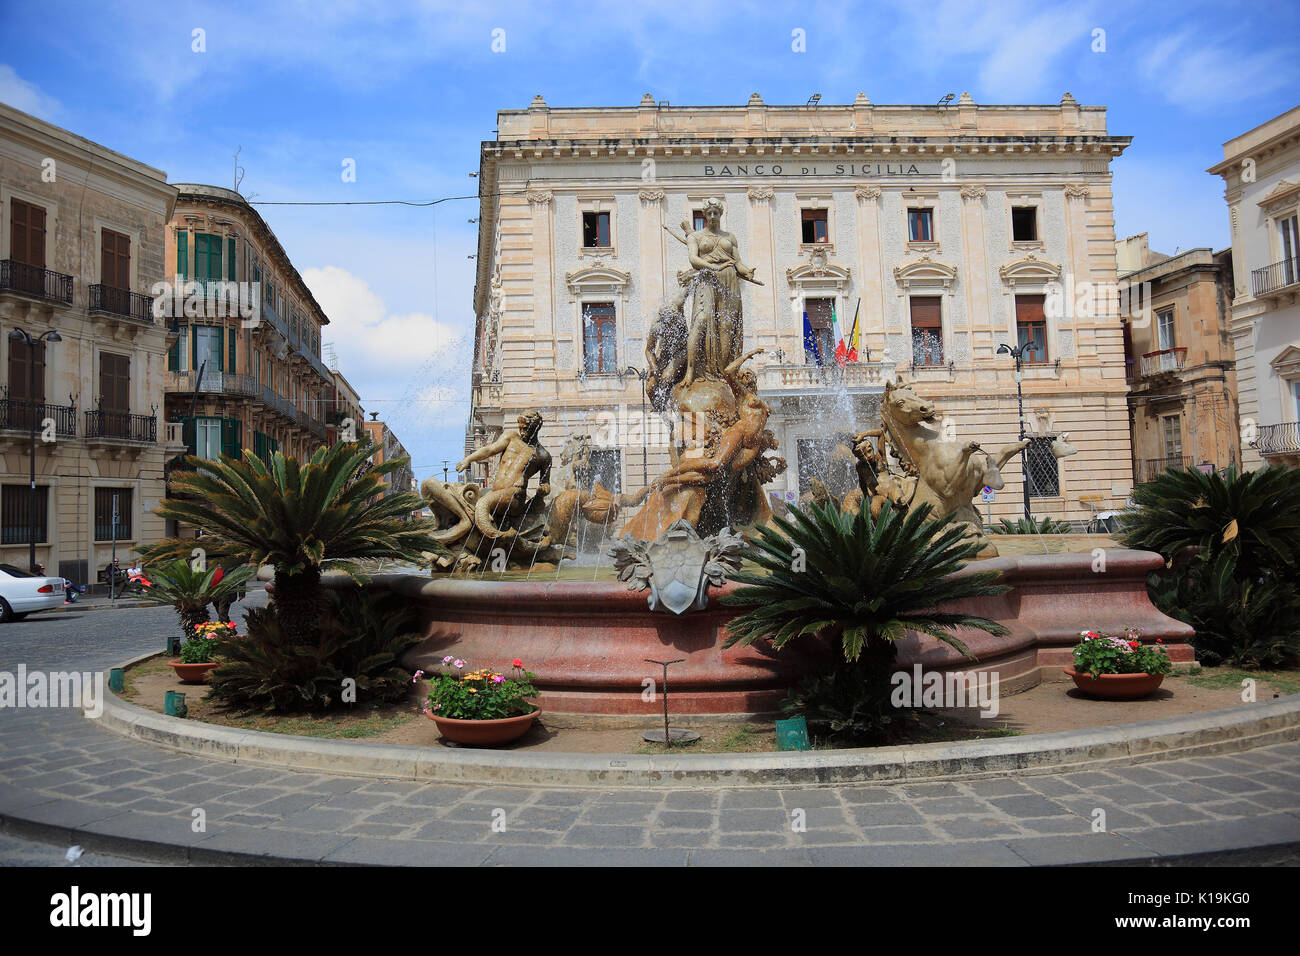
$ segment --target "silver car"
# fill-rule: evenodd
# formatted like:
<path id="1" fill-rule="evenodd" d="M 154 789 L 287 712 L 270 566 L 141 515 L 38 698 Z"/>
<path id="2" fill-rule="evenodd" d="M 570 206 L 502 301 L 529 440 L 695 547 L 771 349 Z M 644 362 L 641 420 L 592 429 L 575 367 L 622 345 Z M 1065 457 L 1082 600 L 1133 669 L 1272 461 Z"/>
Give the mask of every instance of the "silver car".
<path id="1" fill-rule="evenodd" d="M 0 564 L 0 624 L 23 619 L 29 613 L 62 606 L 65 601 L 64 579 L 60 577 L 39 576 L 9 564 Z"/>

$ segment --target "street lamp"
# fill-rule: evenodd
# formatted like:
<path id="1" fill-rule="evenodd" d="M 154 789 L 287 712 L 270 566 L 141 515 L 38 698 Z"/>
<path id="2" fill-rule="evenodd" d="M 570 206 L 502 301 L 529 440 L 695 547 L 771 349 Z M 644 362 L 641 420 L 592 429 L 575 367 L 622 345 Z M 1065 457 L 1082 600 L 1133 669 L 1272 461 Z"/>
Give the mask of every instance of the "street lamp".
<path id="1" fill-rule="evenodd" d="M 1015 347 L 1002 343 L 996 350 L 997 354 L 1010 354 L 1015 362 L 1015 380 L 1017 388 L 1019 419 L 1019 440 L 1023 441 L 1025 437 L 1022 386 L 1023 377 L 1021 367 L 1023 356 L 1030 349 L 1031 343 L 1026 343 Z M 1031 518 L 1029 481 L 1030 476 L 1027 452 L 1027 447 L 1021 451 L 1022 459 L 1023 500 L 1025 518 Z"/>
<path id="2" fill-rule="evenodd" d="M 28 348 L 29 383 L 28 394 L 30 425 L 29 455 L 30 463 L 29 507 L 29 569 L 34 575 L 37 569 L 35 544 L 36 530 L 36 498 L 35 461 L 37 410 L 35 399 L 35 346 L 45 341 L 56 343 L 62 341 L 57 331 L 52 329 L 43 333 L 34 339 L 25 329 L 16 328 L 10 332 L 8 337 L 11 343 L 24 342 Z"/>
<path id="3" fill-rule="evenodd" d="M 648 430 L 646 382 L 649 372 L 630 366 L 621 374 L 634 374 L 640 379 L 642 400 L 641 401 L 643 449 L 643 488 L 649 485 L 648 476 Z"/>

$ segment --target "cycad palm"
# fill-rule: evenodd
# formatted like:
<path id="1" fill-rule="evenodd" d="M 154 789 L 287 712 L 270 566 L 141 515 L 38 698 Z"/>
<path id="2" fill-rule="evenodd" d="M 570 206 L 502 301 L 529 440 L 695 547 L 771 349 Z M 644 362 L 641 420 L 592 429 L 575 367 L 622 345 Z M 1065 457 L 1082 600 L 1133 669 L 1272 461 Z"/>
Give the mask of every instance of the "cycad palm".
<path id="1" fill-rule="evenodd" d="M 1293 579 L 1300 574 L 1300 471 L 1275 466 L 1241 474 L 1231 467 L 1224 473 L 1203 474 L 1195 469 L 1165 471 L 1150 482 L 1136 486 L 1132 496 L 1139 507 L 1125 516 L 1123 539 L 1127 546 L 1159 552 L 1169 560 L 1190 548 L 1199 548 L 1207 563 L 1213 563 L 1221 552 L 1230 554 L 1237 562 L 1239 573 L 1252 581 L 1271 568 Z"/>
<path id="2" fill-rule="evenodd" d="M 401 457 L 376 466 L 366 461 L 374 452 L 372 445 L 349 442 L 319 448 L 305 464 L 276 452 L 268 464 L 245 449 L 242 460 L 222 455 L 219 460 L 185 459 L 191 469 L 174 477 L 171 486 L 178 497 L 165 499 L 156 513 L 199 529 L 208 559 L 228 558 L 239 563 L 270 564 L 275 568 L 275 611 L 284 632 L 295 641 L 312 641 L 321 604 L 320 575 L 326 564 L 355 576 L 360 572 L 359 558 L 387 558 L 419 562 L 425 552 L 444 552 L 429 536 L 435 525 L 428 519 L 412 517 L 424 504 L 418 495 L 407 492 L 384 494 L 383 475 L 401 468 L 409 460 Z M 193 539 L 167 539 L 146 550 L 147 559 L 188 556 L 196 543 Z"/>
<path id="3" fill-rule="evenodd" d="M 220 582 L 213 584 L 217 569 L 214 565 L 198 571 L 188 560 L 178 559 L 165 564 L 151 568 L 149 572 L 149 585 L 145 592 L 148 598 L 170 604 L 177 610 L 183 636 L 188 639 L 194 635 L 194 626 L 207 621 L 209 604 L 236 593 L 256 571 L 255 567 L 246 565 L 224 572 Z"/>
<path id="4" fill-rule="evenodd" d="M 977 571 L 954 575 L 979 549 L 949 515 L 932 522 L 930 506 L 921 504 L 903 513 L 887 508 L 874 520 L 865 507 L 856 516 L 843 514 L 832 506 L 813 506 L 808 513 L 791 508 L 792 520 L 774 519 L 785 535 L 761 527 L 750 558 L 769 573 L 742 572 L 732 578 L 748 585 L 723 599 L 724 603 L 754 607 L 728 623 L 728 645 L 766 638 L 778 649 L 795 636 L 839 633 L 846 661 L 856 661 L 868 651 L 868 666 L 887 667 L 894 658 L 896 643 L 909 629 L 928 634 L 970 656 L 969 650 L 952 632 L 960 626 L 999 635 L 1008 633 L 1001 624 L 975 615 L 935 609 L 938 605 L 966 598 L 993 596 L 1008 589 L 993 583 L 999 572 Z"/>

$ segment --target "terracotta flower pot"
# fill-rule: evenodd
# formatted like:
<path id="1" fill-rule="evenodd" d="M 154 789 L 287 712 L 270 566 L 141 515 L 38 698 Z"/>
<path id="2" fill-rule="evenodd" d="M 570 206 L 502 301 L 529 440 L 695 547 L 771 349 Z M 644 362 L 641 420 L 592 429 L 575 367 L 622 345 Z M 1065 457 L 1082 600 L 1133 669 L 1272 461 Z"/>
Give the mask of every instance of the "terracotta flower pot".
<path id="1" fill-rule="evenodd" d="M 1161 685 L 1164 675 L 1143 673 L 1125 674 L 1103 674 L 1093 677 L 1086 673 L 1079 673 L 1071 666 L 1064 668 L 1064 673 L 1070 676 L 1079 690 L 1091 696 L 1108 699 L 1127 700 L 1145 697 L 1152 693 Z"/>
<path id="2" fill-rule="evenodd" d="M 436 724 L 441 735 L 451 741 L 470 746 L 495 746 L 516 740 L 528 731 L 541 711 L 538 706 L 531 713 L 503 719 L 475 720 L 442 717 L 432 713 L 427 714 Z"/>
<path id="3" fill-rule="evenodd" d="M 208 671 L 218 666 L 219 662 L 191 663 L 185 663 L 177 658 L 168 662 L 175 672 L 182 683 L 195 684 L 206 683 Z"/>

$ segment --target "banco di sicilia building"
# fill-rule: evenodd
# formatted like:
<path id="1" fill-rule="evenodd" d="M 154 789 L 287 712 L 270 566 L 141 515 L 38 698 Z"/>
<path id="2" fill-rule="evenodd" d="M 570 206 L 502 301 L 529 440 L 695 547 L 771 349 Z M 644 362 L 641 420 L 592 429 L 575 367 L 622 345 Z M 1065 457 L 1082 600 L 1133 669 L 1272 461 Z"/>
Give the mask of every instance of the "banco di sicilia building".
<path id="1" fill-rule="evenodd" d="M 641 429 L 641 381 L 647 332 L 687 261 L 682 231 L 701 228 L 705 201 L 716 196 L 725 206 L 723 223 L 762 285 L 743 283 L 745 349 L 764 349 L 752 362 L 788 469 L 768 489 L 793 500 L 817 477 L 842 491 L 853 473 L 836 448 L 850 432 L 876 427 L 884 382 L 900 375 L 942 410 L 948 437 L 995 447 L 1018 438 L 1016 364 L 998 345 L 1025 346 L 1022 373 L 1025 435 L 1031 437 L 1033 513 L 1072 520 L 1124 503 L 1132 482 L 1123 339 L 1118 303 L 1110 162 L 1131 140 L 1107 134 L 1105 107 L 1081 106 L 1067 93 L 1057 105 L 976 105 L 968 95 L 943 106 L 874 105 L 861 93 L 851 105 L 767 106 L 756 93 L 744 106 L 674 107 L 646 96 L 635 108 L 550 108 L 539 95 L 526 110 L 500 111 L 497 139 L 482 144 L 473 391 L 465 450 L 481 447 L 533 407 L 546 417 L 541 441 L 555 456 L 574 434 L 591 434 L 593 476 L 615 491 L 635 492 L 670 463 L 666 429 Z M 991 508 L 993 520 L 1022 512 L 1022 477 L 1017 458 Z M 836 363 L 834 350 L 857 314 L 858 362 Z M 1067 434 L 1078 454 L 1054 459 L 1051 439 Z"/>

